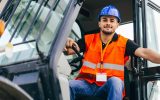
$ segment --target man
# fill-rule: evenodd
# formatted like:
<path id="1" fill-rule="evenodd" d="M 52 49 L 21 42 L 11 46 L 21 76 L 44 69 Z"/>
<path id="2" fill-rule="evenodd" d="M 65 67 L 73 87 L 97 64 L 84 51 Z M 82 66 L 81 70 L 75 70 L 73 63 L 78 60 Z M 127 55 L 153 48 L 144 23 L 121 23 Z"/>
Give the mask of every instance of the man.
<path id="1" fill-rule="evenodd" d="M 65 50 L 69 53 L 67 54 L 72 54 L 75 52 L 71 49 L 72 45 L 75 45 L 78 51 L 83 51 L 84 53 L 83 65 L 76 80 L 71 80 L 70 83 L 70 90 L 71 100 L 74 100 L 78 94 L 82 94 L 86 95 L 95 96 L 102 98 L 104 100 L 121 100 L 123 96 L 122 95 L 124 87 L 124 70 L 125 58 L 128 56 L 133 55 L 147 59 L 154 63 L 160 63 L 160 54 L 157 53 L 147 48 L 142 48 L 140 47 L 132 41 L 122 36 L 115 33 L 115 31 L 118 27 L 121 20 L 120 17 L 119 12 L 114 6 L 111 5 L 104 7 L 101 11 L 99 15 L 99 20 L 98 24 L 100 29 L 100 32 L 95 34 L 85 35 L 85 38 L 80 40 L 76 43 L 72 39 L 68 39 L 66 43 L 66 47 Z"/>

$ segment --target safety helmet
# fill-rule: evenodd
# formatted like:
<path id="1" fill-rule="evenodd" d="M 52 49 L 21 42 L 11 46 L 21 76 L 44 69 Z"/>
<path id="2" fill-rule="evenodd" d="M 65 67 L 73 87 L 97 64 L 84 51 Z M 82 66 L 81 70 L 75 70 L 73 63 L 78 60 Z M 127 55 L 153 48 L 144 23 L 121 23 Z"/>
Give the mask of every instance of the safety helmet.
<path id="1" fill-rule="evenodd" d="M 103 16 L 113 16 L 117 18 L 119 23 L 121 20 L 120 18 L 120 14 L 117 8 L 115 8 L 115 6 L 110 5 L 105 7 L 101 10 L 101 11 L 98 17 L 100 21 L 100 17 Z"/>

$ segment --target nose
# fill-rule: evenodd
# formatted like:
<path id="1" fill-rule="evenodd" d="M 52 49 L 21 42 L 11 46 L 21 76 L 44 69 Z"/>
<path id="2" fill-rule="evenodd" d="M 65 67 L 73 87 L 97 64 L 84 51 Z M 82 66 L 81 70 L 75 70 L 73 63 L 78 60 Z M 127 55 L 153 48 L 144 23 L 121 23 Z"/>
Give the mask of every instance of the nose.
<path id="1" fill-rule="evenodd" d="M 110 27 L 111 22 L 110 21 L 106 21 L 106 24 L 104 24 L 108 27 Z"/>
<path id="2" fill-rule="evenodd" d="M 110 24 L 111 23 L 110 20 L 106 20 L 106 24 Z"/>

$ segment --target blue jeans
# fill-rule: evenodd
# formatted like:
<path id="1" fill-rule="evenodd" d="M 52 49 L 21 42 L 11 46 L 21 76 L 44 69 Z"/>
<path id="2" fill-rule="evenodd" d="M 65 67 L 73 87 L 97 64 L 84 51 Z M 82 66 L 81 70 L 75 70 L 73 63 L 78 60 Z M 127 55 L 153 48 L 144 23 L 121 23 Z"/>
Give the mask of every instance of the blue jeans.
<path id="1" fill-rule="evenodd" d="M 69 81 L 70 89 L 70 96 L 71 100 L 75 100 L 76 96 L 76 95 L 81 94 L 93 96 L 96 96 L 103 99 L 104 100 L 122 100 L 122 95 L 124 87 L 124 84 L 122 80 L 116 77 L 112 77 L 108 79 L 106 83 L 102 86 L 100 87 L 95 84 L 96 83 L 92 84 L 91 84 L 84 80 L 71 80 Z"/>

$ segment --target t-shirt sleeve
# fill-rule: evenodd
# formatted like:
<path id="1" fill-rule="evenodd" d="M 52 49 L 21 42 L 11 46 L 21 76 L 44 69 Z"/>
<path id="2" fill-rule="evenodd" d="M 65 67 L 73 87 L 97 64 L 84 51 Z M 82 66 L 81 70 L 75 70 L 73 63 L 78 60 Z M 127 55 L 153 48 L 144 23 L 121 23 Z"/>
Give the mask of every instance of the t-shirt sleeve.
<path id="1" fill-rule="evenodd" d="M 135 54 L 134 54 L 136 49 L 140 47 L 139 45 L 132 41 L 133 40 L 128 39 L 127 44 L 126 42 L 126 47 L 125 56 L 135 56 Z"/>
<path id="2" fill-rule="evenodd" d="M 80 49 L 80 52 L 85 52 L 85 40 L 86 39 L 82 38 L 80 39 L 76 42 L 78 45 Z"/>

